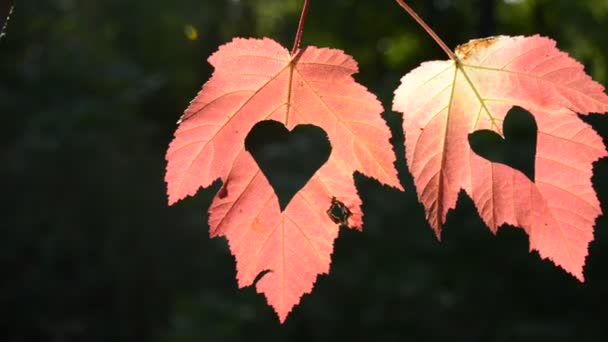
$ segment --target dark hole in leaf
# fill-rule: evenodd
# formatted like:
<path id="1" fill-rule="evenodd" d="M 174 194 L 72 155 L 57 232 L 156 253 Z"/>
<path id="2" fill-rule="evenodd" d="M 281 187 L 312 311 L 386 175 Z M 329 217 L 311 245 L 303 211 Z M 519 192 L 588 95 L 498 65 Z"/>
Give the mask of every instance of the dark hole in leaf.
<path id="1" fill-rule="evenodd" d="M 334 223 L 346 226 L 348 226 L 348 219 L 352 214 L 348 207 L 347 207 L 340 201 L 333 197 L 330 208 L 329 208 L 326 213 Z"/>
<path id="2" fill-rule="evenodd" d="M 257 275 L 252 283 L 252 286 L 256 286 L 259 281 L 267 274 L 273 271 L 269 270 L 271 269 L 266 269 L 262 271 Z"/>
<path id="3" fill-rule="evenodd" d="M 514 106 L 506 115 L 503 125 L 503 129 L 504 139 L 496 133 L 490 130 L 481 130 L 471 133 L 468 137 L 469 143 L 473 151 L 482 157 L 487 159 L 493 162 L 505 164 L 524 173 L 530 180 L 534 182 L 535 168 L 535 159 L 537 139 L 537 127 L 535 119 L 529 112 L 522 108 Z"/>
<path id="4" fill-rule="evenodd" d="M 298 125 L 291 132 L 281 123 L 271 120 L 267 120 L 256 123 L 245 139 L 245 149 L 251 153 L 253 157 L 273 188 L 278 197 L 281 210 L 285 209 L 291 199 L 308 181 L 313 175 L 328 159 L 331 152 L 331 145 L 324 130 L 314 125 Z"/>
<path id="5" fill-rule="evenodd" d="M 223 185 L 218 192 L 218 194 L 219 198 L 223 198 L 222 199 L 228 196 L 228 187 L 229 179 L 227 179 L 225 183 Z"/>

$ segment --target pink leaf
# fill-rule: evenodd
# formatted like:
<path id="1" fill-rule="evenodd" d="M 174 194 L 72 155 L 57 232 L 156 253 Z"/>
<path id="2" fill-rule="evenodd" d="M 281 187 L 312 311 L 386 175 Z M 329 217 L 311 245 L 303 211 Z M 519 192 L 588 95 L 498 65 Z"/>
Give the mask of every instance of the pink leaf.
<path id="1" fill-rule="evenodd" d="M 458 193 L 462 188 L 472 198 L 482 219 L 494 233 L 503 223 L 522 227 L 530 237 L 530 248 L 538 251 L 542 257 L 548 258 L 582 281 L 582 272 L 589 242 L 593 239 L 593 224 L 601 210 L 590 180 L 593 162 L 607 155 L 602 139 L 576 115 L 608 111 L 608 98 L 602 86 L 585 74 L 582 65 L 557 49 L 553 40 L 541 37 L 513 37 L 501 36 L 471 41 L 455 50 L 461 64 L 450 61 L 426 62 L 402 78 L 400 87 L 395 91 L 393 109 L 404 114 L 403 128 L 406 136 L 406 156 L 409 168 L 413 175 L 419 199 L 425 207 L 429 223 L 439 238 L 448 210 L 455 207 Z M 502 135 L 502 123 L 507 112 L 515 105 L 525 108 L 534 115 L 538 126 L 538 136 L 535 160 L 535 183 L 518 171 L 504 165 L 488 161 L 471 151 L 467 138 L 469 133 L 484 129 L 492 130 Z"/>
<path id="2" fill-rule="evenodd" d="M 293 56 L 284 48 L 270 39 L 237 39 L 219 48 L 209 59 L 216 71 L 186 110 L 168 150 L 166 179 L 170 204 L 196 193 L 200 187 L 206 187 L 219 177 L 225 184 L 212 202 L 210 213 L 211 236 L 226 236 L 237 263 L 237 279 L 240 287 L 251 285 L 259 273 L 269 270 L 256 284 L 257 291 L 264 294 L 282 322 L 304 293 L 309 293 L 318 275 L 329 272 L 330 258 L 339 227 L 326 213 L 335 197 L 353 213 L 347 220 L 350 227 L 362 229 L 361 204 L 352 177 L 355 170 L 401 190 L 394 166 L 394 156 L 389 140 L 390 132 L 380 115 L 382 108 L 376 98 L 351 77 L 357 70 L 356 62 L 349 56 L 338 50 L 307 47 Z M 293 198 L 282 213 L 274 191 L 250 154 L 244 148 L 244 140 L 254 124 L 263 120 L 274 120 L 282 123 L 290 130 L 300 124 L 313 124 L 325 129 L 333 150 L 328 160 Z"/>

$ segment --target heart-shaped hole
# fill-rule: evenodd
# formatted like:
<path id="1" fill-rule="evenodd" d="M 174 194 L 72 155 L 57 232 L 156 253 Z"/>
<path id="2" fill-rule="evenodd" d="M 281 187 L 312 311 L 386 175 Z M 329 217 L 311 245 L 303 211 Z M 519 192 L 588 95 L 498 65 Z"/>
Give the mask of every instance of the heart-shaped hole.
<path id="1" fill-rule="evenodd" d="M 278 198 L 281 211 L 285 209 L 293 196 L 303 187 L 314 174 L 328 159 L 331 152 L 331 145 L 325 130 L 313 125 L 298 125 L 290 132 L 282 123 L 271 120 L 257 122 L 248 134 L 245 140 L 245 149 L 250 152 L 253 157 L 273 188 Z"/>
<path id="2" fill-rule="evenodd" d="M 534 183 L 535 165 L 535 159 L 537 139 L 537 126 L 534 117 L 527 111 L 520 107 L 513 107 L 507 114 L 503 123 L 503 131 L 504 139 L 498 134 L 490 130 L 481 130 L 471 133 L 468 137 L 469 143 L 473 151 L 482 157 L 493 162 L 505 164 L 524 173 Z"/>

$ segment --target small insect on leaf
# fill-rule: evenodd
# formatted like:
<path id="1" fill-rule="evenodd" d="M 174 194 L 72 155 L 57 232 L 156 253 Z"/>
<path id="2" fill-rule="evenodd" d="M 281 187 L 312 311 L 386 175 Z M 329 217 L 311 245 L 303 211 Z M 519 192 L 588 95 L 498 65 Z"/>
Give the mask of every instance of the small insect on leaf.
<path id="1" fill-rule="evenodd" d="M 327 214 L 334 223 L 347 226 L 349 218 L 352 214 L 349 208 L 345 206 L 342 202 L 338 200 L 334 197 L 332 197 L 332 202 L 330 208 L 326 212 Z"/>

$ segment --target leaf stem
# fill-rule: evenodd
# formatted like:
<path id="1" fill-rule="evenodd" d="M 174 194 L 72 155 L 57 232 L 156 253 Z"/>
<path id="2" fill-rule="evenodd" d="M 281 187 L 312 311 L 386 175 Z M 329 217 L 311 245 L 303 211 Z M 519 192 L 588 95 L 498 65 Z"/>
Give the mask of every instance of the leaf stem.
<path id="1" fill-rule="evenodd" d="M 396 0 L 397 3 L 417 22 L 435 41 L 444 51 L 449 57 L 451 59 L 458 63 L 459 61 L 458 57 L 452 52 L 438 35 L 419 17 L 415 11 L 402 0 Z"/>
<path id="2" fill-rule="evenodd" d="M 304 0 L 304 3 L 300 18 L 299 23 L 296 34 L 293 47 L 291 53 L 293 57 L 299 48 L 300 43 L 304 24 L 308 12 L 309 4 L 309 0 Z"/>

